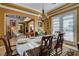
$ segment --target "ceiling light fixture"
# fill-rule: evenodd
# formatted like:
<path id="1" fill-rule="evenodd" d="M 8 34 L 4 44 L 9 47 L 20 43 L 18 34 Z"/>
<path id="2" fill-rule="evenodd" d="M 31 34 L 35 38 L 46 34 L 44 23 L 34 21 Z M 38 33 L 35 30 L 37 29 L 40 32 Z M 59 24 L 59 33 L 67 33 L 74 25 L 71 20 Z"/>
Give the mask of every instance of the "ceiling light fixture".
<path id="1" fill-rule="evenodd" d="M 47 20 L 48 19 L 48 15 L 46 14 L 45 13 L 44 5 L 46 4 L 42 4 L 42 21 Z"/>
<path id="2" fill-rule="evenodd" d="M 43 23 L 45 21 L 43 20 L 47 20 L 49 17 L 45 12 L 45 10 L 44 6 L 45 8 L 44 4 L 45 6 L 44 2 L 42 5 L 42 14 L 37 16 L 42 20 Z"/>

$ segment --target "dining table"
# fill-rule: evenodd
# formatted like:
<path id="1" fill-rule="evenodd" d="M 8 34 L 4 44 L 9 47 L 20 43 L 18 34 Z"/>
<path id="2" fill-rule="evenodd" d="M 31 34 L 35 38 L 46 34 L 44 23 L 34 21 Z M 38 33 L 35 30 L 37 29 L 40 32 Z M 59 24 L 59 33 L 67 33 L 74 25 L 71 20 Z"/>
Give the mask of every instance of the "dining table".
<path id="1" fill-rule="evenodd" d="M 17 50 L 17 52 L 20 56 L 23 56 L 23 54 L 26 51 L 30 50 L 30 49 L 33 49 L 39 47 L 41 45 L 41 39 L 42 39 L 42 36 L 37 36 L 37 37 L 30 37 L 30 38 L 26 38 L 26 37 L 19 37 L 19 38 L 17 38 L 17 42 L 16 42 L 16 50 Z M 28 54 L 26 54 L 27 56 Z M 26 52 L 26 53 L 28 53 Z"/>
<path id="2" fill-rule="evenodd" d="M 41 40 L 43 36 L 48 36 L 50 35 L 46 35 L 33 37 L 26 38 L 26 36 L 19 34 L 21 35 L 17 36 L 16 41 L 16 47 L 17 53 L 21 56 L 23 56 L 24 52 L 26 52 L 27 57 L 28 55 L 26 51 L 30 50 L 31 48 L 31 50 L 37 48 L 38 46 L 39 48 L 41 44 Z M 57 40 L 55 39 L 54 41 L 54 39 L 51 41 L 55 42 Z"/>

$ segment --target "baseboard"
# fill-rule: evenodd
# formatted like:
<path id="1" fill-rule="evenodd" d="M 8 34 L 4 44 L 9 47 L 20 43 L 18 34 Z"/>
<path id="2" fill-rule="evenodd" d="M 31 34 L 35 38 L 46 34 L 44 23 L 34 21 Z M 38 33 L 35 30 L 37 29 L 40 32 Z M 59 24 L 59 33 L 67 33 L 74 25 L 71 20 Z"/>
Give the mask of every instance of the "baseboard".
<path id="1" fill-rule="evenodd" d="M 63 46 L 69 48 L 69 49 L 78 50 L 76 46 L 69 45 L 67 44 L 63 44 Z"/>

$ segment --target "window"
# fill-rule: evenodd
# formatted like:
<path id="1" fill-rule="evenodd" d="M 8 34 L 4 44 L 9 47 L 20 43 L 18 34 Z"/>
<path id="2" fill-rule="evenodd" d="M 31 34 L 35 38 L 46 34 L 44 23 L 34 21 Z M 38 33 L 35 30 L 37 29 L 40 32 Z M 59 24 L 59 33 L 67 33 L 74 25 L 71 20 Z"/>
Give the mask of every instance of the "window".
<path id="1" fill-rule="evenodd" d="M 63 32 L 65 33 L 64 36 L 65 40 L 69 41 L 73 41 L 74 37 L 74 33 L 73 29 L 74 21 L 73 23 L 74 18 L 74 14 L 70 14 L 63 17 Z"/>
<path id="2" fill-rule="evenodd" d="M 71 11 L 57 16 L 54 16 L 52 19 L 52 33 L 55 33 L 55 31 L 63 31 L 65 33 L 64 36 L 65 41 L 74 42 L 75 34 L 76 28 L 75 30 L 76 26 L 75 24 L 76 20 L 75 18 L 76 18 L 75 14 L 76 15 L 74 11 Z"/>
<path id="3" fill-rule="evenodd" d="M 55 33 L 55 32 L 60 30 L 60 21 L 59 23 L 60 19 L 58 18 L 53 18 L 52 23 L 52 28 L 53 26 L 52 31 L 53 29 L 52 34 Z"/>

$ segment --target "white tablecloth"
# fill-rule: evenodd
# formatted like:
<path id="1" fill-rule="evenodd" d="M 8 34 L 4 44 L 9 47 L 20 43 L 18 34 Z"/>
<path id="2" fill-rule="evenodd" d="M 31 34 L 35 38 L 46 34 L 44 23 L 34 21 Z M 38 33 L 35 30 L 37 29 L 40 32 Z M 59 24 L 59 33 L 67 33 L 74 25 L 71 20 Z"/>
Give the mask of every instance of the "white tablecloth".
<path id="1" fill-rule="evenodd" d="M 18 39 L 16 45 L 17 43 L 16 47 L 18 53 L 22 56 L 24 52 L 30 49 L 32 49 L 40 46 L 41 45 L 36 42 L 41 42 L 42 37 L 40 36 L 41 37 L 36 37 L 32 38 L 34 37 L 30 38 L 20 38 Z M 20 40 L 24 40 L 23 39 L 27 41 L 26 43 L 22 44 L 18 44 L 18 43 Z"/>

